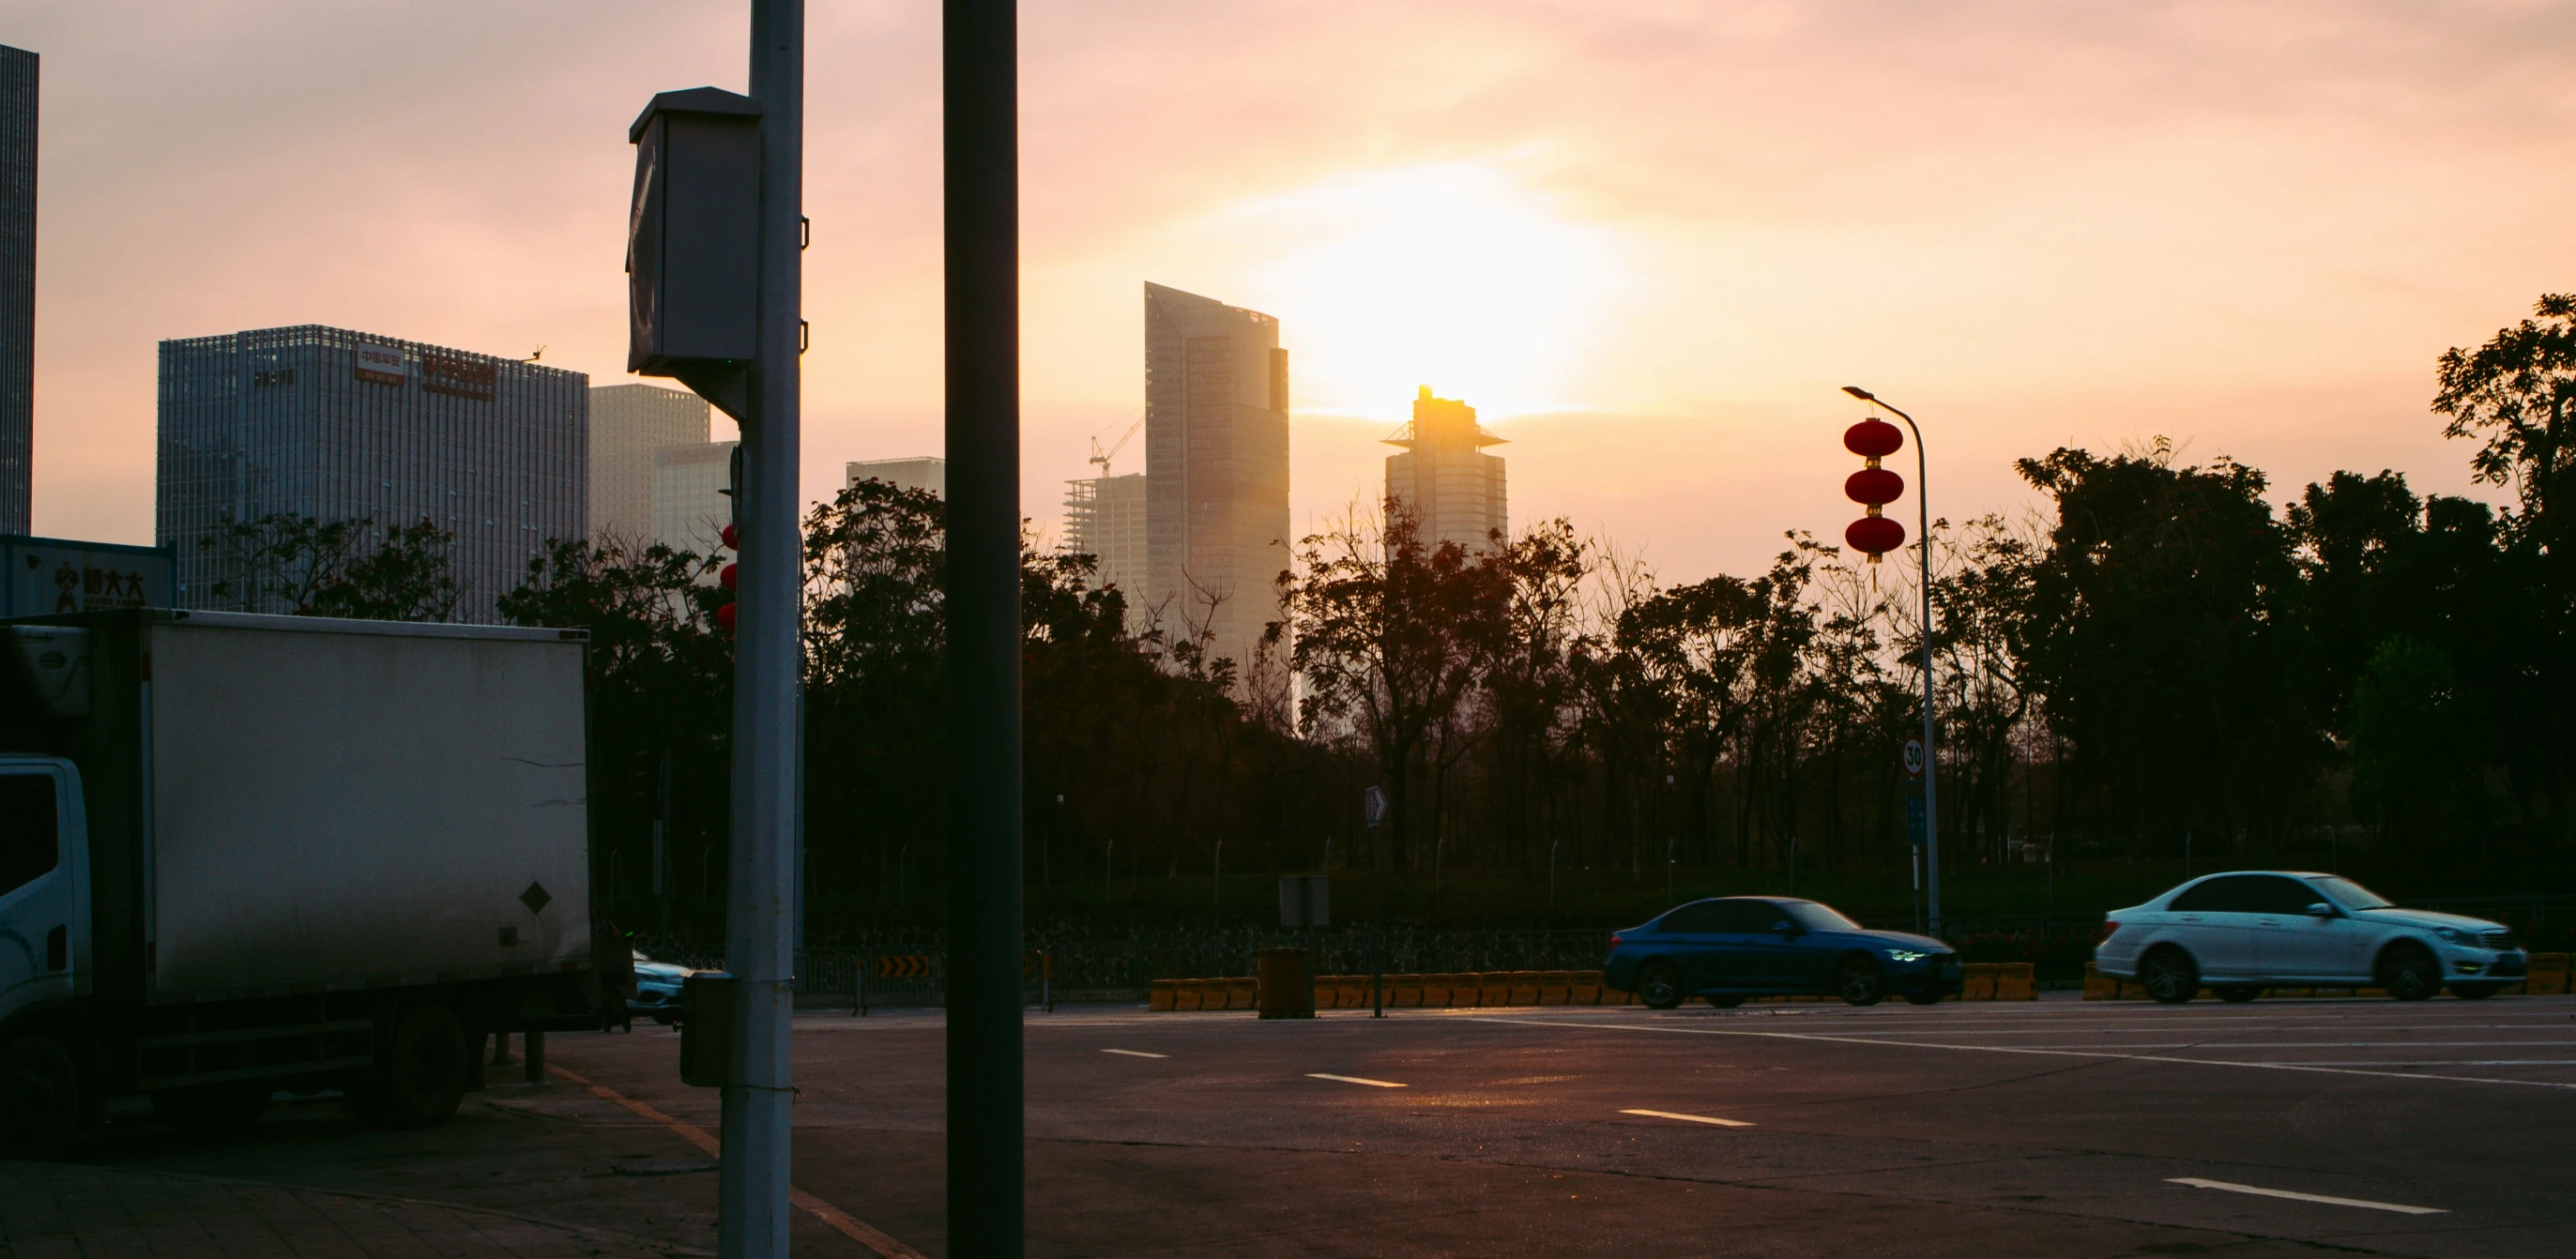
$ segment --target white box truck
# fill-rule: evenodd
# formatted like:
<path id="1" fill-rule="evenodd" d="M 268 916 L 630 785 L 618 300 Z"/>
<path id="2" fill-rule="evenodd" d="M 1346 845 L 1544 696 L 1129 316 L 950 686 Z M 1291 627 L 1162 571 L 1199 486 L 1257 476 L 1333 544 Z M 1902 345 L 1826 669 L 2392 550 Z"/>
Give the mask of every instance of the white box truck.
<path id="1" fill-rule="evenodd" d="M 55 1154 L 114 1096 L 148 1095 L 163 1118 L 210 1132 L 249 1124 L 276 1090 L 342 1090 L 362 1120 L 404 1127 L 440 1122 L 481 1079 L 485 1038 L 496 1033 L 600 1028 L 620 1018 L 632 957 L 592 915 L 583 632 L 126 609 L 0 623 L 0 1041 L 0 1157 Z"/>

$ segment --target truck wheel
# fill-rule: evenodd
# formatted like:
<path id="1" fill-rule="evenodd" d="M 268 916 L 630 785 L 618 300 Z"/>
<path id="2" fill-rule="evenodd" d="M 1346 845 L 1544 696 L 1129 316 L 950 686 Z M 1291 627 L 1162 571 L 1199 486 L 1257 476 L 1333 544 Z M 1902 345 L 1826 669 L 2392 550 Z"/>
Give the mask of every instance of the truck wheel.
<path id="1" fill-rule="evenodd" d="M 273 1081 L 262 1081 L 245 1084 L 216 1084 L 165 1090 L 150 1095 L 155 1114 L 172 1128 L 195 1137 L 229 1137 L 249 1128 L 268 1105 L 273 1089 Z"/>
<path id="2" fill-rule="evenodd" d="M 49 1159 L 61 1155 L 78 1129 L 82 1108 L 80 1077 L 72 1058 L 52 1037 L 27 1034 L 0 1048 L 0 1158 Z"/>
<path id="3" fill-rule="evenodd" d="M 412 1128 L 434 1126 L 452 1116 L 462 1101 L 468 1070 L 468 1049 L 457 1017 L 443 1004 L 421 1004 L 407 1009 L 397 1021 L 385 1068 L 373 1074 L 365 1087 L 372 1096 L 360 1110 L 361 1116 L 386 1126 Z"/>

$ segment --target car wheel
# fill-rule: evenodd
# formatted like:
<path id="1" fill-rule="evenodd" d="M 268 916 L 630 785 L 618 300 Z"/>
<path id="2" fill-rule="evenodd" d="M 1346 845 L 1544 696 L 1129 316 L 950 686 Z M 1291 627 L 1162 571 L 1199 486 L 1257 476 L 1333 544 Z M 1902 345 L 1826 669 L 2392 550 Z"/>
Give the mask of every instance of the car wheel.
<path id="1" fill-rule="evenodd" d="M 2242 985 L 2230 985 L 2214 989 L 2216 995 L 2226 1002 L 2239 1004 L 2252 1002 L 2262 995 L 2264 989 L 2258 987 Z"/>
<path id="2" fill-rule="evenodd" d="M 2482 1000 L 2495 995 L 2504 985 L 2493 983 L 2452 984 L 2449 989 L 2454 997 L 2464 1000 Z"/>
<path id="3" fill-rule="evenodd" d="M 2197 994 L 2201 984 L 2196 965 L 2188 954 L 2177 948 L 2166 946 L 2151 953 L 2140 965 L 2139 982 L 2153 1000 L 2166 1004 L 2189 1003 Z"/>
<path id="4" fill-rule="evenodd" d="M 1674 966 L 1668 962 L 1659 961 L 1648 963 L 1640 969 L 1636 991 L 1642 1003 L 1652 1009 L 1670 1010 L 1678 1007 L 1684 998 Z"/>
<path id="5" fill-rule="evenodd" d="M 231 1136 L 249 1128 L 268 1106 L 274 1087 L 274 1081 L 205 1085 L 159 1091 L 150 1096 L 155 1115 L 173 1128 L 188 1135 L 209 1138 Z"/>
<path id="6" fill-rule="evenodd" d="M 79 1074 L 69 1054 L 50 1036 L 28 1034 L 0 1049 L 0 1158 L 51 1159 L 64 1152 L 78 1128 L 82 1104 Z"/>
<path id="7" fill-rule="evenodd" d="M 1713 993 L 1705 995 L 1703 999 L 1712 1007 L 1721 1009 L 1738 1007 L 1744 1003 L 1746 996 L 1742 994 L 1725 994 Z"/>
<path id="8" fill-rule="evenodd" d="M 1878 1003 L 1884 995 L 1884 977 L 1879 965 L 1867 958 L 1853 957 L 1840 962 L 1834 971 L 1833 990 L 1849 1005 L 1865 1007 Z"/>
<path id="9" fill-rule="evenodd" d="M 2379 968 L 2380 985 L 2391 998 L 2402 1001 L 2425 1000 L 2437 994 L 2442 988 L 2440 963 L 2428 949 L 2414 941 L 2401 940 L 2388 948 L 2382 955 Z"/>

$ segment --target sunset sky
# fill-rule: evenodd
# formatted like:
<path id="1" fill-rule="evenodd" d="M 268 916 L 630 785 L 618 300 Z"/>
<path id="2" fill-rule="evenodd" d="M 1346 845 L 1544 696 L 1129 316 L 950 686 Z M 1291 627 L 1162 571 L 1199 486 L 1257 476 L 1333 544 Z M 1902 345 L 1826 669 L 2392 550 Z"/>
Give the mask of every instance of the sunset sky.
<path id="1" fill-rule="evenodd" d="M 2009 461 L 2070 442 L 2106 451 L 2168 434 L 2192 461 L 2228 454 L 2272 473 L 2277 499 L 2337 468 L 2403 470 L 2419 488 L 2467 492 L 2467 455 L 2426 411 L 2437 353 L 2483 339 L 2576 274 L 2576 5 L 2532 3 L 1507 3 L 1094 3 L 1023 4 L 1025 510 L 1051 530 L 1093 434 L 1117 435 L 1142 411 L 1141 284 L 1150 279 L 1277 315 L 1293 359 L 1293 506 L 1301 528 L 1378 492 L 1384 438 L 1421 384 L 1473 404 L 1506 444 L 1514 524 L 1561 514 L 1639 550 L 1668 582 L 1760 566 L 1790 527 L 1840 537 L 1849 382 L 1910 408 L 1930 433 L 1935 512 L 1955 518 L 2032 506 Z M 0 5 L 0 40 L 43 54 L 34 525 L 46 535 L 150 541 L 157 339 L 318 321 L 551 363 L 622 381 L 627 124 L 656 89 L 745 85 L 743 3 L 15 0 Z M 937 453 L 940 443 L 937 4 L 814 0 L 810 4 L 805 492 L 827 494 L 846 460 Z"/>

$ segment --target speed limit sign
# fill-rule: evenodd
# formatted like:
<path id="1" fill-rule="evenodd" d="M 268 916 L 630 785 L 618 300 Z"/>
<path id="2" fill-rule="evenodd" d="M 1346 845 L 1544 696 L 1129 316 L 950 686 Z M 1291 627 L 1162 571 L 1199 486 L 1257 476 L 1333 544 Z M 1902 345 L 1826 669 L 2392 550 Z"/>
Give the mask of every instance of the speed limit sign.
<path id="1" fill-rule="evenodd" d="M 1906 773 L 1911 778 L 1920 778 L 1924 772 L 1925 762 L 1924 744 L 1918 739 L 1908 739 L 1903 746 L 1903 762 Z"/>

